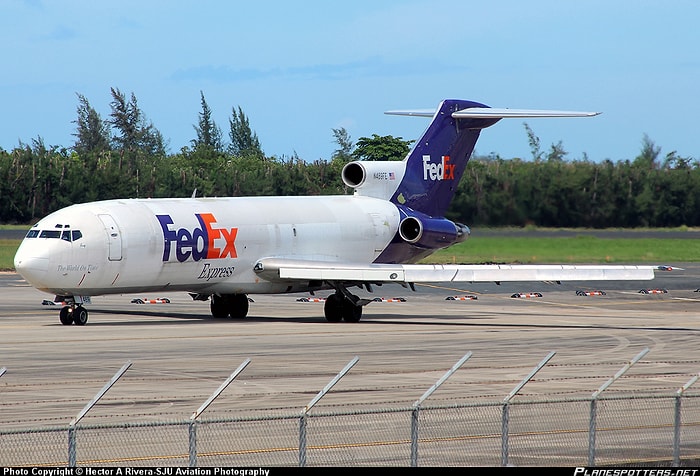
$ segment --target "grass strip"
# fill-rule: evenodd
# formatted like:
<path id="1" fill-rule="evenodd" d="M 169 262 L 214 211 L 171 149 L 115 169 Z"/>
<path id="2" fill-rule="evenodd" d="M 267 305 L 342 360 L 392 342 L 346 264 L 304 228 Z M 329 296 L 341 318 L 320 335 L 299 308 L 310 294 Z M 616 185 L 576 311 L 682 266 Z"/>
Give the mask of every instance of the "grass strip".
<path id="1" fill-rule="evenodd" d="M 558 237 L 492 237 L 471 238 L 464 242 L 435 253 L 423 261 L 433 263 L 512 263 L 535 264 L 614 263 L 625 264 L 648 263 L 659 264 L 700 261 L 700 240 L 688 239 L 660 238 L 600 238 L 592 236 Z"/>

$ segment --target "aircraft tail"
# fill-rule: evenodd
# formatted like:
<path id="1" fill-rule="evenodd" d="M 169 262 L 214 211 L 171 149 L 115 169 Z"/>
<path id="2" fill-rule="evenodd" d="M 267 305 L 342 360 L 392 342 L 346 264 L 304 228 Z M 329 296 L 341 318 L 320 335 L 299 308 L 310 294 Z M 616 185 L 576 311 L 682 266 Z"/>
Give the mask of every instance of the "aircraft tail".
<path id="1" fill-rule="evenodd" d="M 395 204 L 401 216 L 397 236 L 374 262 L 380 263 L 402 263 L 415 262 L 435 250 L 465 240 L 470 233 L 468 227 L 448 220 L 444 216 L 450 205 L 482 129 L 490 126 L 504 118 L 573 117 L 595 116 L 600 113 L 589 112 L 510 109 L 491 108 L 480 103 L 463 100 L 443 100 L 437 110 L 418 110 L 388 111 L 387 114 L 426 117 L 432 117 L 431 123 L 403 161 L 356 161 L 346 164 L 341 174 L 345 184 L 354 188 L 356 194 L 388 200 Z"/>
<path id="2" fill-rule="evenodd" d="M 422 136 L 415 144 L 405 160 L 405 172 L 402 180 L 390 200 L 395 203 L 434 217 L 444 215 L 453 197 L 482 129 L 496 123 L 499 119 L 466 118 L 462 119 L 453 117 L 453 113 L 470 108 L 486 108 L 487 106 L 476 102 L 455 100 L 443 100 L 436 111 L 390 111 L 386 114 L 421 116 L 432 116 L 432 121 Z"/>
<path id="3" fill-rule="evenodd" d="M 389 111 L 385 114 L 432 117 L 431 123 L 406 158 L 403 178 L 390 198 L 392 202 L 433 217 L 442 217 L 448 209 L 482 129 L 489 127 L 503 118 L 554 117 L 584 117 L 599 114 L 587 112 L 509 109 L 492 108 L 476 102 L 463 100 L 443 100 L 437 110 Z"/>

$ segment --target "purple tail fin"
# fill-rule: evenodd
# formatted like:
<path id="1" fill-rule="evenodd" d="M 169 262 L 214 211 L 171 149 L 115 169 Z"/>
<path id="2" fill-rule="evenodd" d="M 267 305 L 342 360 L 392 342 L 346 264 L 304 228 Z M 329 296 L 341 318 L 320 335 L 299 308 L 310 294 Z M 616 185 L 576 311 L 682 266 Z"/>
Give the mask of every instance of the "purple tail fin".
<path id="1" fill-rule="evenodd" d="M 476 102 L 461 100 L 444 100 L 440 105 L 429 126 L 408 156 L 404 177 L 391 199 L 393 203 L 418 211 L 433 217 L 443 217 L 448 208 L 471 155 L 482 128 L 492 125 L 500 119 L 468 118 L 452 118 L 454 112 L 470 108 L 484 108 L 489 107 Z"/>
<path id="2" fill-rule="evenodd" d="M 469 234 L 469 229 L 465 225 L 457 224 L 444 217 L 467 165 L 481 130 L 494 124 L 503 118 L 558 117 L 590 117 L 600 113 L 592 112 L 491 108 L 475 102 L 460 100 L 444 100 L 435 114 L 431 111 L 394 111 L 389 114 L 433 117 L 432 122 L 406 159 L 402 179 L 391 196 L 391 200 L 399 209 L 400 219 L 397 234 L 376 259 L 375 263 L 408 263 L 415 262 L 437 250 L 465 240 Z M 349 184 L 360 182 L 349 180 Z"/>

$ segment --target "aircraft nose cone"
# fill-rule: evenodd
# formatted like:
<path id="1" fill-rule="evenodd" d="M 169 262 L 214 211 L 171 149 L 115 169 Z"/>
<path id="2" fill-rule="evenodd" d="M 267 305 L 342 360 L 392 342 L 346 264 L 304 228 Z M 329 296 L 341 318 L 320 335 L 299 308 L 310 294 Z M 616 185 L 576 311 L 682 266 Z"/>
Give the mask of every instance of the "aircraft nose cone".
<path id="1" fill-rule="evenodd" d="M 47 255 L 42 256 L 42 252 L 38 250 L 34 250 L 29 254 L 21 245 L 14 258 L 14 264 L 16 272 L 21 275 L 24 279 L 30 283 L 34 283 L 41 280 L 39 279 L 48 272 L 49 259 Z"/>

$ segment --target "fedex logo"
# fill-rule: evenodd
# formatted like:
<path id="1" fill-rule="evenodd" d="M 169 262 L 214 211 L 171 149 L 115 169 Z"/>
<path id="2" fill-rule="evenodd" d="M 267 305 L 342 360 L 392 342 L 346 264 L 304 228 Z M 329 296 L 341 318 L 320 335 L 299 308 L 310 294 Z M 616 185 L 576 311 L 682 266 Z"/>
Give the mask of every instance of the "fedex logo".
<path id="1" fill-rule="evenodd" d="M 431 162 L 431 157 L 428 155 L 422 155 L 423 163 L 423 172 L 424 180 L 429 180 L 433 181 L 438 180 L 454 180 L 454 171 L 455 165 L 450 164 L 450 156 L 442 156 L 441 162 L 437 163 Z"/>
<path id="2" fill-rule="evenodd" d="M 235 241 L 238 229 L 234 228 L 228 229 L 215 227 L 216 219 L 212 213 L 194 214 L 201 226 L 190 230 L 186 228 L 172 229 L 173 221 L 170 215 L 156 215 L 163 231 L 164 241 L 163 261 L 170 261 L 172 248 L 175 247 L 175 256 L 179 262 L 184 262 L 191 258 L 195 261 L 205 259 L 236 258 L 237 254 L 235 246 Z"/>

